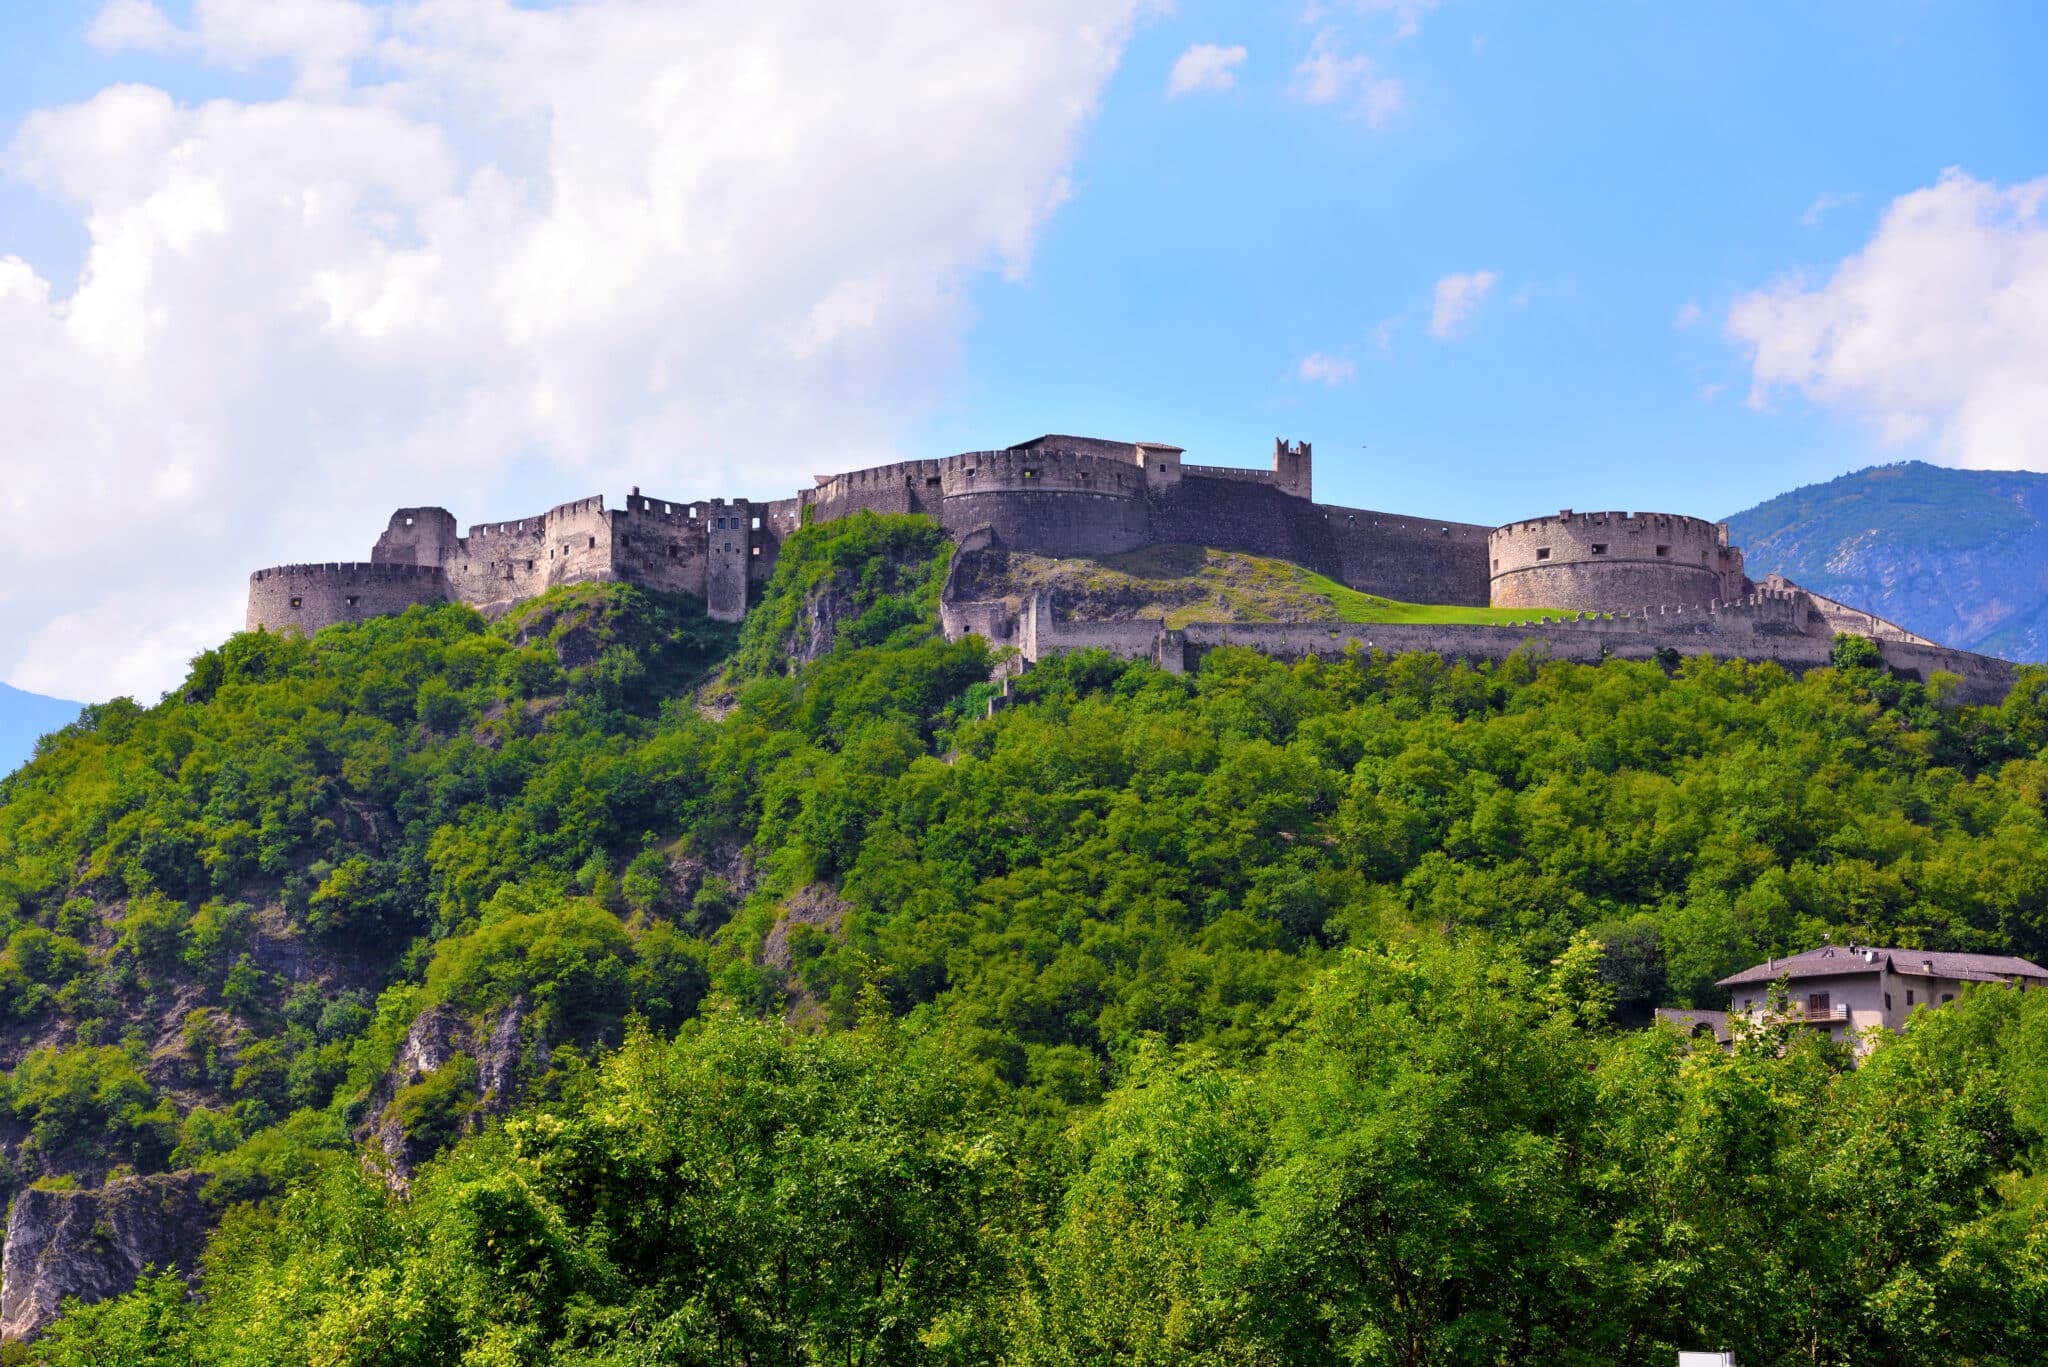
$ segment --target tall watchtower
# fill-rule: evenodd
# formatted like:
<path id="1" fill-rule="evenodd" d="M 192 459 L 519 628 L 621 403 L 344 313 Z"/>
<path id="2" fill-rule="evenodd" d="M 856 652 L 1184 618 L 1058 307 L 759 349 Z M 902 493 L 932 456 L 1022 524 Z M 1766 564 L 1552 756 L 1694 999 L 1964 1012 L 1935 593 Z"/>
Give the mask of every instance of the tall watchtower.
<path id="1" fill-rule="evenodd" d="M 1307 500 L 1312 500 L 1312 460 L 1311 445 L 1308 441 L 1290 442 L 1276 437 L 1275 445 L 1273 483 L 1280 491 Z"/>

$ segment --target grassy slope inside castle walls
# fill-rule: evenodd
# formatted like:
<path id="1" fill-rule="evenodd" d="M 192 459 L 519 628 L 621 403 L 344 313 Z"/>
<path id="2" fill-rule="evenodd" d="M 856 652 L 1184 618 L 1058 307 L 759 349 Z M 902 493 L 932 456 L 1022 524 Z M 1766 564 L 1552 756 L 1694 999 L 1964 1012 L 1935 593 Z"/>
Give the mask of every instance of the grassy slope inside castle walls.
<path id="1" fill-rule="evenodd" d="M 1202 622 L 1265 623 L 1329 621 L 1368 624 L 1392 623 L 1473 625 L 1524 622 L 1539 617 L 1573 619 L 1581 614 L 1545 609 L 1502 609 L 1453 605 L 1405 603 L 1355 590 L 1286 560 L 1174 543 L 1113 556 L 1065 559 L 996 551 L 976 552 L 966 567 L 958 593 L 967 598 L 1011 600 L 1014 606 L 1033 591 L 1048 590 L 1054 595 L 1056 615 L 1078 621 L 1164 619 L 1170 629 Z"/>
<path id="2" fill-rule="evenodd" d="M 1546 993 L 1593 990 L 1551 962 L 1577 952 L 1625 1008 L 1720 1004 L 1712 982 L 1827 935 L 2048 956 L 2048 677 L 2032 675 L 1998 708 L 1947 707 L 1919 687 L 1860 666 L 1794 679 L 1747 663 L 1460 666 L 1423 656 L 1288 664 L 1214 651 L 1192 678 L 1087 653 L 1041 665 L 986 719 L 990 657 L 978 641 L 944 642 L 935 627 L 948 546 L 932 523 L 881 517 L 805 529 L 737 636 L 696 604 L 605 584 L 553 592 L 497 624 L 459 606 L 417 610 L 306 639 L 241 634 L 196 661 L 185 686 L 157 706 L 89 709 L 0 791 L 0 1140 L 13 1190 L 35 1180 L 91 1186 L 126 1171 L 202 1170 L 218 1206 L 297 1190 L 222 1232 L 220 1279 L 197 1311 L 148 1287 L 79 1334 L 106 1342 L 152 1315 L 161 1340 L 213 1361 L 238 1332 L 275 1361 L 339 1354 L 343 1322 L 403 1325 L 452 1361 L 497 1333 L 511 1361 L 558 1345 L 572 1320 L 606 1343 L 644 1323 L 617 1296 L 766 1354 L 770 1334 L 1091 1332 L 1052 1302 L 1003 1300 L 1002 1286 L 1048 1286 L 1106 1251 L 1194 1224 L 1085 1176 L 1097 1150 L 1062 1135 L 1192 1150 L 1163 1130 L 1145 1079 L 1236 1089 L 1306 1085 L 1298 1055 L 1314 1014 L 1388 990 L 1414 972 L 1441 984 L 1441 998 L 1564 1051 L 1524 1061 L 1540 1075 L 1666 1067 L 1605 1033 L 1604 1009 L 1554 1016 Z M 752 1176 L 715 1166 L 698 1189 L 702 1227 L 750 1230 L 734 1265 L 631 1263 L 628 1189 L 567 1176 L 616 1170 L 628 1187 L 668 1132 L 605 1129 L 657 1111 L 701 1136 L 730 1132 L 757 1175 L 821 1200 L 858 1155 L 925 1256 L 874 1285 L 853 1214 L 806 1207 L 758 1222 Z M 1723 1248 L 1673 1301 L 1556 1288 L 1663 1342 L 1697 1315 L 1762 1292 L 1720 1284 L 1710 1268 L 1783 1257 L 1785 1221 L 1816 1197 L 1785 1173 L 1742 1170 L 1718 1207 Z M 1952 1242 L 2021 1216 L 1998 1184 L 2036 1157 L 2048 1102 L 2011 1079 L 1985 1179 L 1947 1195 L 1898 1266 L 1934 1276 Z M 1942 1086 L 1866 1087 L 1805 1047 L 1749 1066 L 1760 1089 L 1805 1100 L 1815 1114 L 1976 1105 L 1953 1059 Z M 418 1142 L 409 1205 L 363 1184 L 356 1146 L 394 1122 Z M 1493 1301 L 1500 1266 L 1578 1265 L 1561 1246 L 1450 1274 L 1445 1296 L 1479 1297 L 1482 1338 L 1528 1313 Z M 1820 1255 L 1830 1306 L 1874 1334 L 1883 1270 L 1859 1283 L 1853 1249 Z M 1482 1211 L 1459 1237 L 1505 1250 L 1511 1206 L 1445 1192 L 1399 1229 L 1441 1228 L 1444 1210 Z M 1448 1010 L 1396 1030 L 1375 1056 L 1414 1059 L 1456 1048 L 1478 1018 Z M 780 1331 L 746 1309 L 792 1264 L 829 1282 Z M 477 1220 L 539 1221 L 526 1271 L 491 1261 Z M 1161 1268 L 1129 1270 L 1134 1326 L 1185 1293 Z M 516 1131 L 484 1102 L 488 1076 L 555 1111 Z M 1757 1343 L 1809 1325 L 1792 1292 L 1753 1305 Z M 1277 1132 L 1225 1106 L 1219 1153 Z M 1218 1275 L 1259 1251 L 1172 1247 Z M 1121 1210 L 1138 1223 L 1090 1232 L 1084 1209 Z M 1970 1028 L 2001 1040 L 2031 1026 L 1990 1016 Z M 1679 1080 L 1618 1092 L 1600 1106 L 1629 1107 Z M 1686 1104 L 1734 1124 L 1710 1087 Z M 1065 1239 L 1068 1272 L 1029 1260 Z M 978 1223 L 966 1205 L 991 1202 L 1006 1221 Z"/>

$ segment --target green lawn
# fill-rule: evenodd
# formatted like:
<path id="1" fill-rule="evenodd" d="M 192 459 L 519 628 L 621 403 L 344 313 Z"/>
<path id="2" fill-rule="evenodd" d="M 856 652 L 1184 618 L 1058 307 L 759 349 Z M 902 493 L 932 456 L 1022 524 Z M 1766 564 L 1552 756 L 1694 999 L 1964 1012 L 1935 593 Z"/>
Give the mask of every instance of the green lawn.
<path id="1" fill-rule="evenodd" d="M 1102 559 L 1063 559 L 1010 554 L 1001 588 L 1010 594 L 1048 586 L 1057 596 L 1060 611 L 1085 621 L 1164 617 L 1169 627 L 1177 628 L 1200 622 L 1312 622 L 1448 624 L 1493 624 L 1576 617 L 1581 614 L 1545 609 L 1512 609 L 1403 602 L 1360 592 L 1290 562 L 1188 545 L 1161 545 Z"/>

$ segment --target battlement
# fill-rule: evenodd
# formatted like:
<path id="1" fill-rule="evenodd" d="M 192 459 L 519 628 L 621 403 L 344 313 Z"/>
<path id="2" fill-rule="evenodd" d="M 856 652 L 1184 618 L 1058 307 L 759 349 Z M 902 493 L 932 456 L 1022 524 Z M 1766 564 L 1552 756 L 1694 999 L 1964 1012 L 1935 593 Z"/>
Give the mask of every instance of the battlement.
<path id="1" fill-rule="evenodd" d="M 400 612 L 411 606 L 446 601 L 450 596 L 448 579 L 441 566 L 385 562 L 327 562 L 276 566 L 254 572 L 251 576 L 245 628 L 249 630 L 298 630 L 309 635 L 328 626 Z"/>
<path id="2" fill-rule="evenodd" d="M 963 453 L 935 461 L 942 496 L 952 498 L 1001 492 L 1063 492 L 1124 499 L 1138 498 L 1144 487 L 1143 473 L 1127 460 L 1061 449 L 1015 449 Z"/>
<path id="3" fill-rule="evenodd" d="M 1608 610 L 1634 603 L 1705 606 L 1741 593 L 1740 559 L 1731 560 L 1725 524 L 1687 516 L 1652 512 L 1575 512 L 1567 508 L 1556 515 L 1504 524 L 1488 537 L 1490 597 L 1494 606 Z"/>
<path id="4" fill-rule="evenodd" d="M 451 598 L 493 613 L 564 584 L 618 580 L 661 591 L 699 595 L 714 618 L 738 619 L 753 587 L 771 575 L 784 540 L 805 522 L 867 511 L 933 516 L 960 545 L 1057 557 L 1113 555 L 1173 541 L 1292 561 L 1360 591 L 1413 602 L 1526 608 L 1528 616 L 1504 633 L 1476 626 L 1457 640 L 1498 640 L 1519 631 L 1635 652 L 1648 640 L 1696 636 L 1825 639 L 1831 630 L 1851 630 L 1889 643 L 1935 648 L 1892 624 L 1786 585 L 1751 586 L 1724 523 L 1660 512 L 1572 511 L 1490 527 L 1314 503 L 1311 443 L 1275 438 L 1270 469 L 1185 463 L 1178 444 L 1047 434 L 1013 446 L 884 464 L 815 478 L 815 486 L 772 501 L 654 498 L 635 487 L 616 510 L 600 494 L 561 503 L 538 515 L 472 525 L 458 538 L 453 514 L 438 507 L 403 507 L 393 514 L 365 564 L 279 565 L 250 575 L 249 625 L 306 630 Z M 986 630 L 1032 633 L 1037 621 L 1009 622 L 999 604 L 948 607 L 949 630 L 970 618 Z M 1079 633 L 1138 648 L 1164 628 L 1124 623 Z M 1291 650 L 1299 629 L 1282 628 L 1271 639 Z"/>
<path id="5" fill-rule="evenodd" d="M 445 575 L 441 567 L 396 563 L 370 562 L 317 562 L 276 566 L 254 571 L 250 577 L 253 584 L 274 580 L 337 579 L 353 582 L 432 582 L 440 580 Z"/>

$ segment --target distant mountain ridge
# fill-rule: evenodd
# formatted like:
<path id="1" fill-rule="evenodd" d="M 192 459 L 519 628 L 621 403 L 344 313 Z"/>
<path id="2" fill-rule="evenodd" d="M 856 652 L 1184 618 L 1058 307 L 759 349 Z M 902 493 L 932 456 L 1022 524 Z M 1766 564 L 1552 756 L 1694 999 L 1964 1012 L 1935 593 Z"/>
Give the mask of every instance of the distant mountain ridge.
<path id="1" fill-rule="evenodd" d="M 2048 474 L 1952 469 L 1914 461 L 1870 468 L 1788 492 L 1728 518 L 1732 540 L 1742 546 L 1752 578 L 1779 572 L 1806 588 L 1882 616 L 1948 645 L 2022 661 L 2048 661 Z"/>
<path id="2" fill-rule="evenodd" d="M 33 755 L 36 742 L 41 736 L 61 728 L 76 719 L 82 704 L 45 697 L 0 684 L 0 776 L 10 773 L 24 763 Z"/>

